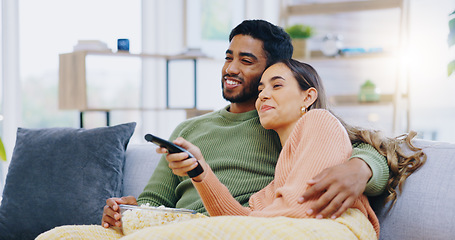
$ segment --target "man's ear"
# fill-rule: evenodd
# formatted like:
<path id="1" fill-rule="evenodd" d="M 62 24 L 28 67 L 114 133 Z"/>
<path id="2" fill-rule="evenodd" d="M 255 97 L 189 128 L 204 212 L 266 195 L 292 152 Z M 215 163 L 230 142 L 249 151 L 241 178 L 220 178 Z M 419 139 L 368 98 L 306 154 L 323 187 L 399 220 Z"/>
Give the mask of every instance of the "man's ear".
<path id="1" fill-rule="evenodd" d="M 305 106 L 309 107 L 310 106 L 317 100 L 318 94 L 317 90 L 313 87 L 311 87 L 305 91 L 305 95 L 304 102 Z"/>

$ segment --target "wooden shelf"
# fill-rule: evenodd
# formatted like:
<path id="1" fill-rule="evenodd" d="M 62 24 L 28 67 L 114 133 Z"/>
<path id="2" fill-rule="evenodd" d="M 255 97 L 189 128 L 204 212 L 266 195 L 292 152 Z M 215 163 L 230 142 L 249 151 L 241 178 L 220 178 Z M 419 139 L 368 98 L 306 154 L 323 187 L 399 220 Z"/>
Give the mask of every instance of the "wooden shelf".
<path id="1" fill-rule="evenodd" d="M 98 51 L 77 51 L 69 53 L 64 53 L 59 55 L 59 109 L 69 110 L 76 109 L 80 111 L 86 111 L 90 110 L 99 111 L 107 110 L 100 107 L 93 108 L 89 106 L 87 96 L 86 63 L 86 57 L 90 55 L 114 57 L 121 57 L 150 58 L 161 59 L 166 62 L 166 109 L 172 108 L 169 105 L 169 67 L 170 69 L 169 62 L 177 60 L 192 60 L 194 68 L 194 108 L 197 108 L 197 60 L 205 58 L 209 58 L 201 54 L 183 54 L 173 55 L 151 54 L 143 53 L 137 54 L 126 52 Z M 115 110 L 115 108 L 111 108 L 108 110 Z"/>
<path id="2" fill-rule="evenodd" d="M 390 105 L 394 104 L 394 95 L 392 94 L 382 94 L 379 101 L 367 102 L 362 102 L 358 100 L 358 96 L 356 95 L 338 95 L 329 97 L 329 103 L 334 106 L 369 106 L 386 105 Z"/>
<path id="3" fill-rule="evenodd" d="M 148 58 L 152 58 L 168 60 L 176 60 L 195 59 L 208 58 L 208 57 L 202 54 L 183 54 L 169 55 L 159 54 L 137 53 L 132 53 L 125 51 L 111 52 L 113 51 L 78 51 L 84 53 L 87 55 L 94 55 L 115 56 L 120 56 L 133 57 Z"/>
<path id="4" fill-rule="evenodd" d="M 351 13 L 380 10 L 391 10 L 399 14 L 399 19 L 396 24 L 399 28 L 397 45 L 392 45 L 395 49 L 389 49 L 385 51 L 378 49 L 369 49 L 365 51 L 355 51 L 355 50 L 343 52 L 339 55 L 334 57 L 328 57 L 323 55 L 321 51 L 312 51 L 310 57 L 298 59 L 305 62 L 317 62 L 318 66 L 335 66 L 339 62 L 341 66 L 350 66 L 365 60 L 378 59 L 391 63 L 396 65 L 396 78 L 394 84 L 386 91 L 391 94 L 384 94 L 380 96 L 380 100 L 376 102 L 359 102 L 356 94 L 350 95 L 337 95 L 329 97 L 329 103 L 335 107 L 340 107 L 344 106 L 348 107 L 379 106 L 390 106 L 393 110 L 392 116 L 393 121 L 391 129 L 394 134 L 402 133 L 403 129 L 403 117 L 406 118 L 405 131 L 409 131 L 410 123 L 409 94 L 409 88 L 408 73 L 399 62 L 400 59 L 399 54 L 401 49 L 406 46 L 408 38 L 407 32 L 408 27 L 409 0 L 352 0 L 322 3 L 318 3 L 320 1 L 311 1 L 316 3 L 309 3 L 295 4 L 290 0 L 281 0 L 281 8 L 280 23 L 285 27 L 291 23 L 289 19 L 303 16 L 330 15 L 344 13 Z M 381 13 L 388 13 L 391 11 L 382 11 Z M 353 61 L 345 64 L 344 61 Z M 365 35 L 369 32 L 361 32 Z M 405 111 L 405 117 L 401 112 Z M 317 16 L 325 18 L 327 16 Z M 371 31 L 375 31 L 372 26 Z M 404 82 L 407 86 L 402 86 Z"/>
<path id="5" fill-rule="evenodd" d="M 351 1 L 341 2 L 327 3 L 305 4 L 291 5 L 287 6 L 287 14 L 291 16 L 294 15 L 306 15 L 329 14 L 333 14 L 347 12 L 353 12 L 374 10 L 378 10 L 394 8 L 399 8 L 403 5 L 401 0 L 370 0 L 368 1 Z"/>
<path id="6" fill-rule="evenodd" d="M 299 60 L 304 61 L 321 61 L 342 60 L 360 60 L 367 59 L 388 58 L 392 58 L 396 57 L 395 54 L 386 52 L 373 52 L 359 53 L 355 53 L 343 54 L 332 57 L 328 57 L 323 55 L 321 51 L 311 51 L 310 57 L 308 58 L 299 59 Z"/>

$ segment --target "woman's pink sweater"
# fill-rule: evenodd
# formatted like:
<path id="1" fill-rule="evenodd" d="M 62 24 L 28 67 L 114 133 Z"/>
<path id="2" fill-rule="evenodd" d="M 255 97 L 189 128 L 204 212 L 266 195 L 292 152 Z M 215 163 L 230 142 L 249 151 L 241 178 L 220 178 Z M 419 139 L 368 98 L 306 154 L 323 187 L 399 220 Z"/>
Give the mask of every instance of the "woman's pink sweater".
<path id="1" fill-rule="evenodd" d="M 316 109 L 308 112 L 300 118 L 285 144 L 279 157 L 276 167 L 274 180 L 267 186 L 250 197 L 249 203 L 250 207 L 243 207 L 233 198 L 226 187 L 220 182 L 211 169 L 206 169 L 207 173 L 203 181 L 199 182 L 193 182 L 199 193 L 210 216 L 229 215 L 246 215 L 264 217 L 286 216 L 296 218 L 309 218 L 306 213 L 312 202 L 316 201 L 319 196 L 313 199 L 309 199 L 302 204 L 297 203 L 298 199 L 308 187 L 307 182 L 313 177 L 325 169 L 345 162 L 351 156 L 352 146 L 346 131 L 339 121 L 328 111 L 320 109 Z M 369 219 L 379 236 L 379 222 L 366 197 L 362 195 L 355 202 L 352 208 L 357 208 Z"/>

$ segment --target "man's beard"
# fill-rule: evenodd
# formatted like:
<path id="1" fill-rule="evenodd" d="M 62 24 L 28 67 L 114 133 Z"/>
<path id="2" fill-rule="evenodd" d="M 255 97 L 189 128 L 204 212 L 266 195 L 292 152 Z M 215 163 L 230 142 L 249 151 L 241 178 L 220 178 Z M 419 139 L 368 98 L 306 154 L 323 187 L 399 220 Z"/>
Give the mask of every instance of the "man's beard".
<path id="1" fill-rule="evenodd" d="M 228 96 L 225 91 L 224 86 L 224 75 L 222 81 L 222 86 L 223 98 L 228 101 L 232 103 L 242 103 L 247 101 L 253 99 L 257 98 L 258 94 L 258 88 L 257 84 L 253 84 L 259 82 L 258 80 L 256 81 L 251 82 L 244 86 L 243 91 L 238 94 L 234 96 Z M 243 85 L 247 82 L 243 81 Z"/>

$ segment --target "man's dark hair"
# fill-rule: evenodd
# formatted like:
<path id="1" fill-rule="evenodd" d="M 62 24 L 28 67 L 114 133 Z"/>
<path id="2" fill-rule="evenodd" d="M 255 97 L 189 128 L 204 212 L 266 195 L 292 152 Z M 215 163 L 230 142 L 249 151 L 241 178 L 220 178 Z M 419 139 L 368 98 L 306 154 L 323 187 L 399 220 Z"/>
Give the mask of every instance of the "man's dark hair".
<path id="1" fill-rule="evenodd" d="M 263 43 L 263 47 L 266 54 L 267 60 L 267 67 L 281 60 L 286 59 L 292 59 L 293 48 L 290 36 L 280 27 L 263 20 L 245 20 L 233 29 L 230 34 L 229 39 L 230 43 L 235 35 L 245 35 L 250 36 L 255 39 L 261 40 Z"/>

